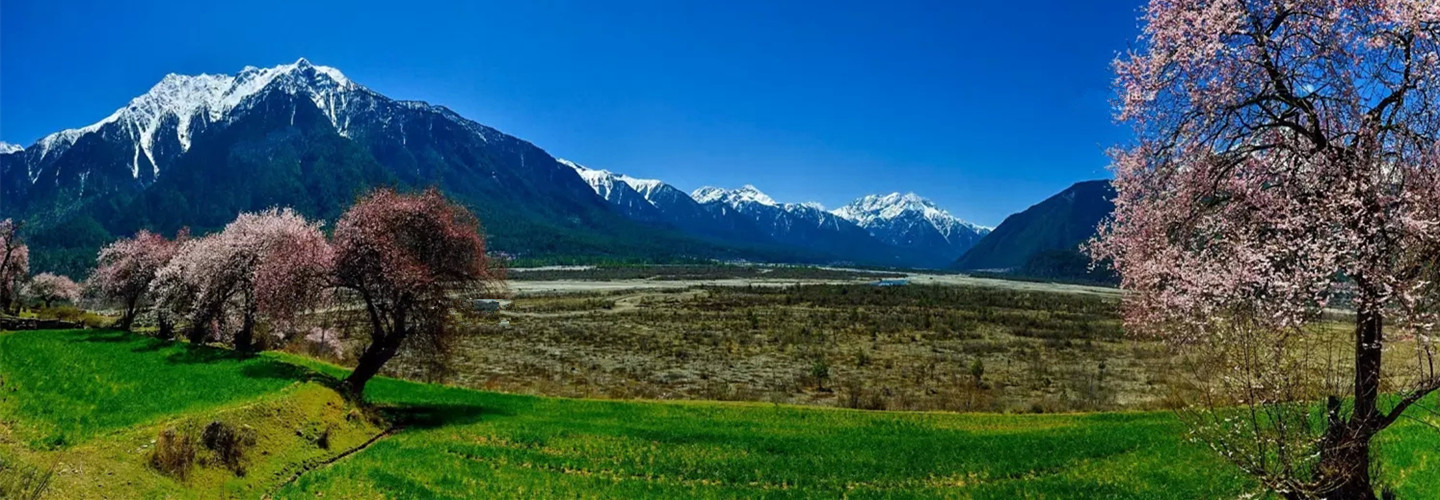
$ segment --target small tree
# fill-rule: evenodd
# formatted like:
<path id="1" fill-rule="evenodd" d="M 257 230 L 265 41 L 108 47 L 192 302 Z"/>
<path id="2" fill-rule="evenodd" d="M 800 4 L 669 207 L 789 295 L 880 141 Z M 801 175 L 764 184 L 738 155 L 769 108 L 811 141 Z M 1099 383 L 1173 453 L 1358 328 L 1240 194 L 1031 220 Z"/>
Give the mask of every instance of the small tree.
<path id="1" fill-rule="evenodd" d="M 466 295 L 498 291 L 503 284 L 501 271 L 488 259 L 478 219 L 466 209 L 448 201 L 434 188 L 417 195 L 403 195 L 385 188 L 360 199 L 338 222 L 334 234 L 336 284 L 352 292 L 363 305 L 369 328 L 370 343 L 359 356 L 355 370 L 342 382 L 349 397 L 361 399 L 366 383 L 409 342 L 442 345 L 455 333 L 453 312 L 465 310 Z"/>
<path id="2" fill-rule="evenodd" d="M 80 286 L 68 277 L 49 273 L 41 273 L 31 278 L 25 289 L 26 295 L 42 302 L 46 308 L 51 307 L 54 302 L 63 300 L 73 302 L 79 301 L 81 293 Z"/>
<path id="3" fill-rule="evenodd" d="M 159 271 L 174 257 L 181 243 L 188 238 L 188 233 L 182 230 L 176 241 L 169 240 L 160 235 L 143 230 L 133 237 L 120 239 L 102 248 L 97 257 L 97 267 L 91 276 L 90 281 L 104 299 L 119 303 L 124 309 L 118 326 L 123 329 L 130 329 L 151 285 Z"/>
<path id="4" fill-rule="evenodd" d="M 29 274 L 29 251 L 19 234 L 22 224 L 8 219 L 0 220 L 0 313 L 12 312 L 15 303 L 21 280 Z"/>
<path id="5" fill-rule="evenodd" d="M 1289 498 L 1375 498 L 1371 467 L 1371 440 L 1440 385 L 1430 338 L 1434 334 L 1440 247 L 1440 5 L 1432 0 L 1151 0 L 1139 48 L 1116 62 L 1120 119 L 1134 125 L 1136 144 L 1115 153 L 1116 212 L 1092 248 L 1095 258 L 1112 259 L 1126 290 L 1126 321 L 1132 332 L 1166 338 L 1213 375 L 1202 378 L 1194 415 L 1197 434 L 1268 487 Z M 1324 311 L 1336 305 L 1355 311 L 1347 355 L 1312 361 Z M 1381 363 L 1388 343 L 1413 345 L 1413 369 Z M 1396 391 L 1394 399 L 1382 402 L 1381 391 Z"/>

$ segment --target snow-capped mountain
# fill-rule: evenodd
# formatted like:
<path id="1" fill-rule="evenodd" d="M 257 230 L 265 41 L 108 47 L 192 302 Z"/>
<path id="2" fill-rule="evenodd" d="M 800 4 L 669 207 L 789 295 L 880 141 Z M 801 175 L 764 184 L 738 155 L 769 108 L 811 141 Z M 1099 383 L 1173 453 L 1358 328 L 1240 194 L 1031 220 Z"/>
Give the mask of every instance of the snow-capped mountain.
<path id="1" fill-rule="evenodd" d="M 893 193 L 886 195 L 867 195 L 831 212 L 837 216 L 851 221 L 864 228 L 881 241 L 894 246 L 913 249 L 933 256 L 932 266 L 952 262 L 974 246 L 990 229 L 967 222 L 938 207 L 931 201 L 912 193 Z"/>
<path id="2" fill-rule="evenodd" d="M 715 187 L 702 187 L 692 192 L 691 198 L 719 216 L 738 217 L 751 223 L 771 241 L 783 245 L 814 250 L 860 262 L 900 265 L 915 265 L 910 251 L 887 246 L 854 223 L 826 211 L 816 203 L 779 203 L 752 185 L 746 185 L 738 189 L 729 190 Z"/>
<path id="3" fill-rule="evenodd" d="M 814 202 L 780 203 L 751 184 L 737 189 L 702 187 L 687 195 L 661 180 L 639 179 L 605 170 L 589 168 L 566 160 L 558 160 L 576 171 L 598 195 L 608 201 L 614 208 L 632 219 L 667 224 L 693 235 L 734 245 L 769 246 L 789 249 L 793 252 L 811 253 L 831 261 L 921 267 L 942 267 L 950 264 L 988 230 L 960 220 L 926 200 L 914 195 L 869 196 L 833 212 Z"/>
<path id="4" fill-rule="evenodd" d="M 597 194 L 630 218 L 648 221 L 659 221 L 665 218 L 663 214 L 648 197 L 637 190 L 635 186 L 643 186 L 653 193 L 655 184 L 664 184 L 656 180 L 638 179 L 600 169 L 592 169 L 564 159 L 556 159 L 562 164 L 572 168 Z"/>
<path id="5" fill-rule="evenodd" d="M 339 70 L 301 60 L 268 68 L 247 67 L 232 75 L 168 75 L 143 94 L 91 125 L 50 134 L 20 151 L 0 155 L 0 217 L 25 218 L 33 230 L 86 236 L 54 238 L 87 248 L 63 248 L 40 255 L 88 255 L 107 238 L 130 234 L 143 227 L 170 233 L 186 226 L 201 232 L 221 227 L 238 213 L 286 204 L 316 217 L 333 219 L 360 194 L 376 185 L 415 189 L 434 186 L 473 208 L 485 223 L 493 248 L 512 253 L 656 255 L 722 252 L 677 233 L 632 221 L 610 207 L 573 170 L 534 145 L 461 116 L 444 107 L 421 102 L 392 99 L 349 79 Z M 37 269 L 63 269 L 59 264 L 37 261 Z"/>
<path id="6" fill-rule="evenodd" d="M 476 211 L 485 226 L 492 248 L 518 256 L 601 255 L 644 258 L 705 257 L 915 266 L 927 262 L 922 251 L 886 244 L 855 223 L 810 203 L 779 203 L 750 185 L 733 191 L 706 187 L 690 195 L 662 181 L 635 178 L 556 159 L 535 145 L 466 118 L 443 106 L 390 98 L 347 78 L 340 70 L 302 60 L 267 68 L 247 67 L 234 74 L 167 75 L 147 91 L 93 124 L 50 134 L 27 147 L 0 144 L 0 218 L 24 218 L 35 235 L 34 269 L 83 275 L 99 245 L 144 228 L 171 234 L 184 226 L 201 233 L 220 228 L 239 212 L 287 205 L 313 217 L 333 220 L 360 194 L 380 185 L 408 190 L 435 187 Z"/>
<path id="7" fill-rule="evenodd" d="M 303 58 L 294 63 L 268 68 L 246 67 L 236 75 L 187 75 L 169 74 L 147 92 L 100 121 L 82 128 L 64 130 L 41 138 L 31 149 L 38 158 L 38 169 L 27 173 L 33 183 L 39 178 L 47 157 L 62 154 L 83 137 L 104 131 L 132 141 L 131 176 L 138 179 L 144 167 L 152 180 L 163 164 L 190 149 L 192 137 L 213 124 L 227 120 L 235 108 L 253 103 L 248 99 L 263 91 L 280 91 L 309 98 L 343 136 L 347 122 L 340 122 L 340 112 L 353 92 L 363 90 L 334 68 L 313 65 Z"/>
<path id="8" fill-rule="evenodd" d="M 688 234 L 713 241 L 750 247 L 766 244 L 765 239 L 751 223 L 741 218 L 709 210 L 686 193 L 660 180 L 636 178 L 599 169 L 593 169 L 561 158 L 561 163 L 571 167 L 585 180 L 598 195 L 627 217 L 644 222 L 657 223 L 676 228 Z"/>

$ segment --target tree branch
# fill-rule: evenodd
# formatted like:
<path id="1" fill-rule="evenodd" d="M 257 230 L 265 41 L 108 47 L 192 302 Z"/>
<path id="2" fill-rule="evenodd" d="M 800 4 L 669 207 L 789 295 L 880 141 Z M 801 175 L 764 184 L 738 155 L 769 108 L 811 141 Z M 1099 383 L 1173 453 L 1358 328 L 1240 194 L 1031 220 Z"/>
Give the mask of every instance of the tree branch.
<path id="1" fill-rule="evenodd" d="M 1419 387 L 1403 397 L 1399 403 L 1386 415 L 1379 420 L 1377 431 L 1385 428 L 1392 424 L 1410 407 L 1430 394 L 1440 390 L 1440 376 L 1437 376 L 1421 383 Z"/>

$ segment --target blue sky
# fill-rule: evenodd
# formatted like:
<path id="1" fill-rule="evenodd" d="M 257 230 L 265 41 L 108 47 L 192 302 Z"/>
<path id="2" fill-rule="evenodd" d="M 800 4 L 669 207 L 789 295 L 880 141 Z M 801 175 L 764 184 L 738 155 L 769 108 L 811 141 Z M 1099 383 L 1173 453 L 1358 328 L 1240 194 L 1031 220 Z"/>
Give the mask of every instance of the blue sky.
<path id="1" fill-rule="evenodd" d="M 303 58 L 340 69 L 351 79 L 392 97 L 430 101 L 534 143 L 560 157 L 641 177 L 661 178 L 687 191 L 707 184 L 733 188 L 750 182 L 780 201 L 818 201 L 832 208 L 864 194 L 914 190 L 964 218 L 990 226 L 1077 181 L 1106 177 L 1104 149 L 1126 138 L 1110 116 L 1110 61 L 1136 39 L 1139 0 L 999 2 L 575 1 L 435 2 L 431 1 L 249 2 L 0 0 L 0 140 L 26 145 L 53 131 L 87 125 L 103 118 L 171 73 L 235 73 L 245 65 L 272 66 Z"/>

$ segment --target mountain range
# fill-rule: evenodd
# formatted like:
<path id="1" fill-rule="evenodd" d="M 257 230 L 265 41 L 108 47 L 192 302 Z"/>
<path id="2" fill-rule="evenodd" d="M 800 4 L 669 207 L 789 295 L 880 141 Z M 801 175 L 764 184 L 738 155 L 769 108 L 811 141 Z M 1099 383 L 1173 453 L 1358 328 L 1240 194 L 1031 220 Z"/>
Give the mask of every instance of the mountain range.
<path id="1" fill-rule="evenodd" d="M 591 168 L 562 159 L 562 163 L 573 167 L 596 193 L 622 213 L 635 220 L 667 224 L 689 234 L 712 241 L 740 241 L 860 263 L 899 263 L 912 267 L 946 267 L 990 230 L 964 221 L 913 193 L 865 196 L 838 210 L 828 211 L 818 203 L 780 203 L 750 184 L 734 190 L 704 186 L 688 194 L 660 180 L 637 178 L 604 170 Z"/>
<path id="2" fill-rule="evenodd" d="M 558 159 L 532 144 L 426 102 L 392 99 L 348 79 L 341 71 L 302 60 L 269 68 L 246 67 L 234 75 L 168 75 L 148 91 L 93 125 L 53 133 L 24 148 L 0 142 L 0 216 L 26 220 L 36 268 L 83 275 L 99 245 L 144 228 L 171 234 L 184 226 L 201 233 L 220 228 L 239 212 L 287 205 L 319 219 L 333 220 L 361 193 L 382 185 L 405 190 L 434 186 L 478 212 L 494 249 L 524 261 L 738 259 L 791 262 L 937 268 L 966 263 L 967 251 L 989 239 L 990 229 L 965 222 L 914 193 L 865 196 L 832 212 L 815 203 L 779 203 L 752 186 L 730 189 L 707 187 L 688 193 L 660 180 L 639 179 Z"/>

